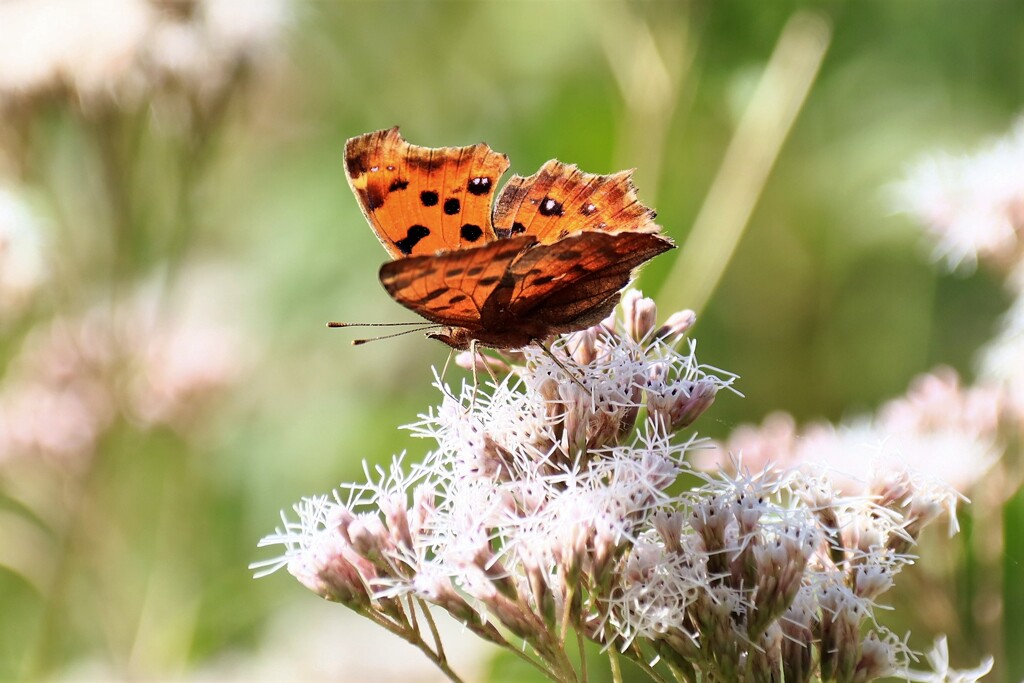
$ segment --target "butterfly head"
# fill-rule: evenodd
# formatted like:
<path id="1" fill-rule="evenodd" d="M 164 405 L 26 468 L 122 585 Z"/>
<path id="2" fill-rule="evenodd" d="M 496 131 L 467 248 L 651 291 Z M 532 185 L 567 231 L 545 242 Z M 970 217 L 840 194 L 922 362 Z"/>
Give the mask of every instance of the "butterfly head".
<path id="1" fill-rule="evenodd" d="M 445 326 L 434 332 L 429 332 L 425 335 L 429 338 L 434 339 L 442 342 L 456 350 L 462 351 L 469 350 L 473 337 L 470 330 L 463 327 Z"/>
<path id="2" fill-rule="evenodd" d="M 482 328 L 471 328 L 456 326 L 442 326 L 437 331 L 427 332 L 426 337 L 438 340 L 455 349 L 461 351 L 471 350 L 471 344 L 496 349 L 510 350 L 523 348 L 531 344 L 536 339 L 544 336 L 536 333 L 532 328 L 522 329 L 511 329 L 495 330 Z"/>

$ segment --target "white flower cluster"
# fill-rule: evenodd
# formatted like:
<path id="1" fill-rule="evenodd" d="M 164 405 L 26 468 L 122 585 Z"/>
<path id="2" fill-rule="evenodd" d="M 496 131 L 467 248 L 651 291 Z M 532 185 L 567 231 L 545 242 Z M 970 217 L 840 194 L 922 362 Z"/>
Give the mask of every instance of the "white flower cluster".
<path id="1" fill-rule="evenodd" d="M 260 58 L 279 33 L 286 14 L 286 0 L 8 0 L 0 4 L 0 105 L 20 103 L 56 92 L 70 91 L 73 100 L 90 107 L 113 101 L 123 106 L 167 85 L 187 90 L 191 98 L 211 102 L 239 70 Z"/>
<path id="2" fill-rule="evenodd" d="M 433 622 L 425 605 L 439 606 L 480 637 L 506 647 L 555 680 L 578 680 L 567 650 L 572 636 L 601 644 L 617 669 L 618 656 L 629 658 L 657 680 L 777 680 L 764 672 L 783 672 L 787 681 L 866 681 L 904 670 L 908 653 L 901 640 L 874 620 L 874 607 L 902 567 L 921 528 L 949 508 L 950 492 L 904 477 L 883 481 L 871 495 L 842 498 L 825 478 L 766 470 L 755 476 L 695 475 L 683 458 L 699 443 L 694 436 L 677 438 L 735 378 L 697 363 L 692 341 L 683 353 L 676 349 L 694 316 L 684 311 L 656 328 L 654 303 L 636 293 L 624 295 L 621 317 L 556 340 L 549 350 L 529 347 L 510 360 L 512 373 L 488 388 L 465 387 L 457 396 L 438 380 L 443 403 L 409 428 L 438 445 L 421 464 L 406 467 L 399 457 L 364 483 L 347 485 L 333 495 L 307 498 L 294 507 L 297 516 L 260 543 L 285 546 L 283 557 L 254 564 L 262 576 L 284 567 L 317 595 L 342 603 L 418 646 L 449 674 L 441 645 L 429 645 L 422 631 Z M 681 477 L 703 484 L 678 494 Z"/>
<path id="3" fill-rule="evenodd" d="M 733 454 L 741 454 L 743 466 L 756 470 L 764 467 L 803 468 L 808 471 L 827 470 L 833 484 L 845 495 L 867 494 L 878 480 L 896 476 L 926 477 L 949 484 L 959 492 L 966 493 L 987 475 L 1005 449 L 999 438 L 999 425 L 1006 407 L 1003 394 L 991 385 L 963 386 L 958 374 L 949 367 L 939 367 L 935 371 L 916 377 L 905 396 L 887 402 L 875 414 L 845 421 L 836 425 L 819 421 L 799 426 L 792 416 L 779 412 L 768 415 L 760 425 L 741 425 L 734 429 L 727 441 L 715 448 L 700 452 L 693 462 L 702 470 L 733 469 Z"/>
<path id="4" fill-rule="evenodd" d="M 1024 132 L 1024 120 L 1021 120 L 1007 137 L 970 156 L 956 156 L 949 154 L 934 154 L 916 163 L 896 189 L 898 207 L 916 217 L 927 229 L 936 246 L 938 254 L 952 266 L 963 264 L 972 266 L 979 260 L 986 260 L 1001 265 L 1020 260 L 1022 232 L 1024 228 Z"/>

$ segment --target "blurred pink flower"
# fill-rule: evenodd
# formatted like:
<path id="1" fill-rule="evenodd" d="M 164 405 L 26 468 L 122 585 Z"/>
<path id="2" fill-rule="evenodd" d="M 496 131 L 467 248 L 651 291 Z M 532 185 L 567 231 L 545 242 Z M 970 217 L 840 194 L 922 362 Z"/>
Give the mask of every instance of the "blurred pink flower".
<path id="1" fill-rule="evenodd" d="M 145 428 L 165 426 L 184 431 L 209 404 L 205 401 L 235 380 L 244 362 L 239 337 L 217 317 L 202 317 L 200 308 L 189 301 L 209 291 L 199 278 L 182 278 L 192 284 L 184 297 L 172 297 L 167 307 L 154 290 L 142 290 L 118 305 L 97 307 L 80 316 L 57 319 L 29 334 L 0 386 L 0 459 L 35 454 L 60 458 L 89 455 L 98 440 L 120 414 Z"/>
<path id="2" fill-rule="evenodd" d="M 948 483 L 961 492 L 968 490 L 983 476 L 1003 451 L 997 431 L 1004 403 L 1001 391 L 992 386 L 962 387 L 955 370 L 940 368 L 914 380 L 907 395 L 884 404 L 875 416 L 834 425 L 818 422 L 798 428 L 793 418 L 783 413 L 770 414 L 760 426 L 744 425 L 736 429 L 726 442 L 698 455 L 694 464 L 705 470 L 721 466 L 731 468 L 737 461 L 743 468 L 755 471 L 769 466 L 822 468 L 828 471 L 834 483 L 845 495 L 864 493 L 877 478 L 888 472 L 913 472 Z"/>
<path id="3" fill-rule="evenodd" d="M 978 260 L 988 260 L 1004 267 L 1020 261 L 1022 231 L 1024 227 L 1024 131 L 1024 119 L 1021 119 L 1008 136 L 969 156 L 938 154 L 925 158 L 912 167 L 903 181 L 896 186 L 897 206 L 922 222 L 935 244 L 938 255 L 954 267 L 963 263 L 971 266 Z"/>

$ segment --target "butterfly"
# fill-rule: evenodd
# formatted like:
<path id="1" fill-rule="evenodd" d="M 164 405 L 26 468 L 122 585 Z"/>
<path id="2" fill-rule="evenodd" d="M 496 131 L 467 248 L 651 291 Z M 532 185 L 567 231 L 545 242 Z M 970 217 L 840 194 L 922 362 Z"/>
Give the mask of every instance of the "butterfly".
<path id="1" fill-rule="evenodd" d="M 498 180 L 509 167 L 508 158 L 483 143 L 462 147 L 427 148 L 408 144 L 395 127 L 354 137 L 344 145 L 347 178 L 364 214 L 382 245 L 395 260 L 382 265 L 378 277 L 392 299 L 439 327 L 426 335 L 461 351 L 477 344 L 497 349 L 518 349 L 556 334 L 575 331 L 597 324 L 611 312 L 637 266 L 674 247 L 653 221 L 656 213 L 638 201 L 630 170 L 609 175 L 589 174 L 553 159 L 530 177 L 513 176 L 503 188 L 492 211 L 492 200 Z"/>

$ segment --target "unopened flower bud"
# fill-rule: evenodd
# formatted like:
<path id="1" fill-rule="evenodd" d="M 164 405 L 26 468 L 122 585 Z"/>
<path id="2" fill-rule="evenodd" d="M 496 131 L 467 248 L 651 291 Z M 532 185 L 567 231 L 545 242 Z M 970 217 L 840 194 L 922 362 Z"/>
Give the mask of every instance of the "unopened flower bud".
<path id="1" fill-rule="evenodd" d="M 672 313 L 663 325 L 659 327 L 655 333 L 655 338 L 671 342 L 685 334 L 696 323 L 696 315 L 694 311 L 687 309 Z"/>
<path id="2" fill-rule="evenodd" d="M 655 302 L 651 298 L 643 297 L 638 290 L 630 290 L 623 296 L 622 303 L 625 330 L 628 336 L 638 342 L 642 341 L 653 331 L 657 316 L 657 310 Z"/>
<path id="3" fill-rule="evenodd" d="M 597 349 L 596 345 L 598 336 L 597 332 L 593 327 L 573 333 L 570 337 L 567 343 L 566 348 L 570 350 L 571 357 L 576 363 L 582 366 L 587 366 L 594 362 L 597 356 Z"/>

